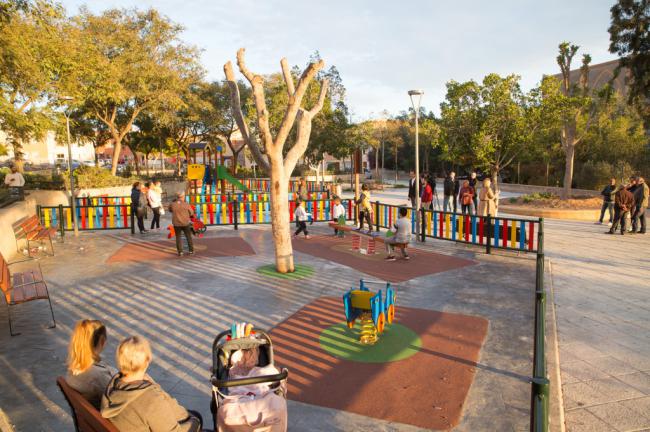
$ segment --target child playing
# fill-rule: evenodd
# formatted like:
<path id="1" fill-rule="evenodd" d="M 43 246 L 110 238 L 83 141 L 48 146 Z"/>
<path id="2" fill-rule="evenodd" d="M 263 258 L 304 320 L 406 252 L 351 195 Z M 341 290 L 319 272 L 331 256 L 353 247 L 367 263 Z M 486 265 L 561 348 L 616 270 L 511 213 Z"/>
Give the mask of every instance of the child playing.
<path id="1" fill-rule="evenodd" d="M 301 231 L 303 232 L 306 239 L 309 239 L 310 237 L 308 234 L 306 221 L 308 221 L 311 214 L 305 211 L 302 200 L 297 200 L 296 203 L 297 206 L 294 212 L 294 217 L 296 224 L 298 228 L 294 234 L 294 238 L 297 238 Z"/>
<path id="2" fill-rule="evenodd" d="M 395 261 L 396 259 L 394 255 L 394 248 L 396 244 L 407 244 L 410 242 L 411 232 L 411 222 L 407 217 L 407 210 L 404 206 L 399 209 L 399 218 L 392 226 L 390 231 L 394 232 L 394 236 L 385 239 L 386 248 L 388 255 L 385 260 L 391 261 Z M 409 260 L 410 258 L 406 252 L 406 248 L 402 248 L 401 251 L 404 259 Z"/>
<path id="3" fill-rule="evenodd" d="M 338 224 L 339 220 L 339 219 L 342 215 L 344 219 L 345 217 L 345 208 L 341 203 L 341 198 L 335 195 L 333 200 L 334 204 L 332 208 L 332 213 L 333 221 Z M 335 228 L 335 236 L 339 236 L 339 230 Z"/>
<path id="4" fill-rule="evenodd" d="M 370 202 L 370 194 L 368 185 L 364 184 L 362 186 L 362 192 L 358 199 L 355 202 L 355 204 L 359 205 L 359 226 L 358 231 L 363 230 L 364 224 L 364 218 L 367 222 L 369 227 L 369 231 L 372 231 L 372 221 L 371 216 L 372 210 L 372 206 Z"/>

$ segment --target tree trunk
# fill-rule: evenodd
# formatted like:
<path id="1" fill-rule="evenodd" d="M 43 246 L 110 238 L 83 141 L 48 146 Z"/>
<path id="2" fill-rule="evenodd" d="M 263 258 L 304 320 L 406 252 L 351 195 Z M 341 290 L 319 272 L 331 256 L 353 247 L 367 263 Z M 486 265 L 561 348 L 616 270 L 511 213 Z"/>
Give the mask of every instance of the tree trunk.
<path id="1" fill-rule="evenodd" d="M 569 199 L 571 196 L 571 192 L 573 173 L 574 166 L 575 146 L 570 144 L 565 147 L 565 168 L 563 188 L 562 195 L 562 199 Z"/>
<path id="2" fill-rule="evenodd" d="M 177 174 L 178 177 L 182 176 L 181 175 L 181 166 L 180 151 L 178 147 L 177 146 L 176 155 Z"/>
<path id="3" fill-rule="evenodd" d="M 22 153 L 23 148 L 22 143 L 18 142 L 19 141 L 14 141 L 13 145 L 14 158 L 14 162 L 13 164 L 20 173 L 24 173 L 24 166 L 23 151 Z"/>
<path id="4" fill-rule="evenodd" d="M 271 189 L 272 233 L 274 242 L 276 265 L 276 270 L 280 273 L 289 273 L 295 270 L 294 266 L 292 248 L 290 227 L 289 208 L 288 198 L 289 178 L 284 175 L 282 163 L 271 163 L 270 175 Z"/>
<path id="5" fill-rule="evenodd" d="M 98 146 L 95 145 L 94 148 L 94 157 L 95 167 L 98 168 L 99 168 L 99 160 L 97 151 L 98 147 Z"/>
<path id="6" fill-rule="evenodd" d="M 241 148 L 236 151 L 232 151 L 232 147 L 231 150 L 233 153 L 233 165 L 231 171 L 234 177 L 237 173 L 238 169 L 238 157 L 241 151 L 246 146 L 241 146 Z"/>
<path id="7" fill-rule="evenodd" d="M 111 173 L 114 177 L 117 172 L 117 168 L 121 151 L 122 145 L 122 140 L 115 134 L 113 134 L 113 151 L 112 160 Z"/>
<path id="8" fill-rule="evenodd" d="M 134 157 L 134 161 L 136 170 L 136 173 L 139 177 L 140 173 L 140 166 L 139 155 L 136 153 L 138 152 L 133 152 Z"/>
<path id="9" fill-rule="evenodd" d="M 491 174 L 492 186 L 495 192 L 495 193 L 499 191 L 498 176 L 499 172 L 498 168 L 494 168 L 491 170 Z"/>
<path id="10" fill-rule="evenodd" d="M 146 175 L 149 176 L 150 174 L 149 168 L 149 164 L 148 155 L 145 155 L 145 165 Z"/>
<path id="11" fill-rule="evenodd" d="M 377 147 L 375 150 L 375 179 L 377 180 L 379 177 L 379 151 Z"/>

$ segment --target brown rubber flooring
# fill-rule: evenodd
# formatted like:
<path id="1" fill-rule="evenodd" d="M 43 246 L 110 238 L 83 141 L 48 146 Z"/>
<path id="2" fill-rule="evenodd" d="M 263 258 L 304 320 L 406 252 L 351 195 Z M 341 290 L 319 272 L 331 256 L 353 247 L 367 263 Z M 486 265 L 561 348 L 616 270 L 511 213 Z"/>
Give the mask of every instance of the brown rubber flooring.
<path id="1" fill-rule="evenodd" d="M 288 397 L 293 400 L 355 413 L 370 417 L 432 429 L 450 429 L 459 423 L 467 394 L 473 381 L 481 348 L 487 333 L 488 321 L 480 317 L 401 307 L 397 294 L 396 322 L 408 327 L 419 335 L 423 344 L 419 352 L 407 359 L 386 363 L 360 363 L 333 357 L 320 347 L 319 336 L 324 329 L 345 320 L 341 298 L 323 297 L 307 305 L 269 332 L 274 344 L 276 366 L 289 368 Z"/>
<path id="2" fill-rule="evenodd" d="M 411 259 L 407 261 L 401 258 L 401 252 L 396 249 L 395 254 L 397 261 L 389 262 L 385 260 L 386 254 L 384 243 L 376 241 L 376 253 L 372 255 L 365 255 L 352 250 L 352 237 L 347 233 L 345 238 L 339 238 L 332 236 L 316 235 L 307 240 L 302 237 L 293 240 L 293 247 L 297 251 L 345 265 L 359 271 L 386 281 L 395 282 L 403 282 L 414 278 L 476 264 L 474 261 L 412 248 L 407 249 Z M 367 249 L 366 238 L 363 238 L 361 248 Z"/>
<path id="3" fill-rule="evenodd" d="M 132 242 L 123 246 L 114 253 L 107 261 L 107 263 L 124 262 L 140 262 L 156 260 L 162 260 L 175 258 L 182 259 L 190 258 L 190 256 L 178 257 L 175 244 L 175 238 L 169 240 Z M 193 256 L 204 257 L 222 257 L 233 256 L 254 255 L 255 251 L 245 240 L 239 237 L 207 237 L 200 238 L 194 237 L 193 240 L 195 252 Z M 183 241 L 184 250 L 187 251 L 187 245 L 184 236 Z"/>

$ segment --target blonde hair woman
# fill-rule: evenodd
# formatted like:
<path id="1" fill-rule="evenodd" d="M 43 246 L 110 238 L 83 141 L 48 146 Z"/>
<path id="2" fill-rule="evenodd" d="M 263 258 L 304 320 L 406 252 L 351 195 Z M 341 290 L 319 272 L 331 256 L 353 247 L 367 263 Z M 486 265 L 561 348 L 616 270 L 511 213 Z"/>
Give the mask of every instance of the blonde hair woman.
<path id="1" fill-rule="evenodd" d="M 101 405 L 101 413 L 103 417 L 109 419 L 120 431 L 139 432 L 154 432 L 163 431 L 188 432 L 201 431 L 202 420 L 199 413 L 185 409 L 146 374 L 147 369 L 152 361 L 152 352 L 148 341 L 140 336 L 132 336 L 123 340 L 118 347 L 116 354 L 116 362 L 120 370 L 118 374 L 113 377 L 104 394 Z"/>
<path id="2" fill-rule="evenodd" d="M 478 216 L 496 216 L 497 208 L 497 196 L 492 190 L 491 185 L 491 181 L 488 177 L 483 180 L 483 186 L 479 194 L 479 201 Z"/>
<path id="3" fill-rule="evenodd" d="M 99 320 L 84 320 L 76 322 L 70 342 L 68 353 L 66 382 L 85 397 L 89 402 L 99 409 L 102 395 L 113 375 L 117 373 L 115 369 L 103 363 L 100 356 L 104 348 L 107 338 L 106 328 Z"/>

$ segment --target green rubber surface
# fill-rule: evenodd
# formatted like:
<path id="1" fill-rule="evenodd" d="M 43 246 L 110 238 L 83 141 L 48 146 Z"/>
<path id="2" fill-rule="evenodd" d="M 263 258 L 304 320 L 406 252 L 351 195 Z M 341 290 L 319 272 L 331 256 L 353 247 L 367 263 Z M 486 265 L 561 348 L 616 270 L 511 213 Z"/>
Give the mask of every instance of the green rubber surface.
<path id="1" fill-rule="evenodd" d="M 268 264 L 270 265 L 265 265 L 256 269 L 259 274 L 272 277 L 284 279 L 301 279 L 309 277 L 314 274 L 314 270 L 312 267 L 298 264 L 294 265 L 295 272 L 289 273 L 281 273 L 277 272 L 274 264 Z"/>
<path id="2" fill-rule="evenodd" d="M 410 357 L 418 352 L 423 344 L 417 334 L 409 328 L 398 323 L 387 324 L 383 333 L 378 336 L 378 341 L 373 345 L 364 345 L 359 342 L 360 326 L 358 320 L 353 330 L 348 328 L 346 322 L 339 323 L 325 329 L 319 336 L 319 344 L 326 352 L 335 357 L 356 362 L 371 363 L 384 363 L 402 360 Z"/>

